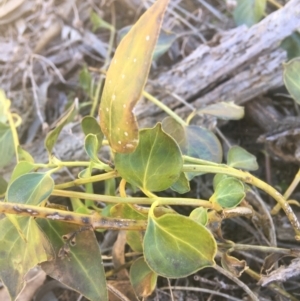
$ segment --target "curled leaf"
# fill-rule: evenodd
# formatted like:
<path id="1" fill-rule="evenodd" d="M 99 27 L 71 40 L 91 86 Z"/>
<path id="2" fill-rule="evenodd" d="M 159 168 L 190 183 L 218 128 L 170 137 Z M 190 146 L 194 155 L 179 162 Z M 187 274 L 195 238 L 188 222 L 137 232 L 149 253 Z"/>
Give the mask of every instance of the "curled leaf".
<path id="1" fill-rule="evenodd" d="M 151 65 L 152 55 L 157 41 L 163 17 L 169 0 L 158 0 L 146 11 L 119 44 L 107 73 L 105 85 L 103 91 L 99 112 L 101 129 L 107 138 L 111 147 L 115 152 L 124 153 L 129 153 L 134 151 L 137 146 L 139 137 L 138 127 L 135 116 L 132 111 L 135 105 L 141 96 L 149 71 Z"/>

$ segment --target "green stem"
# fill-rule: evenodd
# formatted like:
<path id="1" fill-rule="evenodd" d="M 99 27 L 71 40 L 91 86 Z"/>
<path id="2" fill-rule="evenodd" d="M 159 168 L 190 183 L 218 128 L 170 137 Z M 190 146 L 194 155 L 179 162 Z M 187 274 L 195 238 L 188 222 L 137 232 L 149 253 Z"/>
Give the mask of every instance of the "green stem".
<path id="1" fill-rule="evenodd" d="M 155 201 L 159 201 L 160 205 L 171 205 L 194 206 L 201 206 L 207 208 L 214 209 L 213 204 L 205 200 L 192 199 L 184 198 L 162 198 L 156 197 L 155 199 L 151 198 L 139 197 L 125 197 L 127 198 L 111 196 L 95 194 L 91 194 L 82 192 L 78 192 L 65 190 L 61 190 L 53 189 L 52 195 L 56 196 L 69 197 L 73 197 L 83 199 L 88 199 L 94 201 L 109 203 L 118 203 L 146 205 L 151 205 Z"/>
<path id="2" fill-rule="evenodd" d="M 159 107 L 169 115 L 173 118 L 180 124 L 183 126 L 185 126 L 188 124 L 174 112 L 160 101 L 156 98 L 147 92 L 145 91 L 143 91 L 142 95 Z"/>
<path id="3" fill-rule="evenodd" d="M 112 171 L 107 173 L 89 177 L 87 178 L 83 178 L 77 179 L 73 181 L 68 182 L 61 184 L 56 185 L 55 188 L 56 189 L 62 189 L 69 188 L 75 186 L 83 185 L 84 184 L 97 182 L 102 181 L 109 179 L 114 178 L 118 176 L 116 172 L 114 171 Z"/>
<path id="4" fill-rule="evenodd" d="M 292 182 L 284 194 L 283 196 L 287 201 L 288 199 L 298 185 L 300 181 L 300 168 L 297 173 Z M 279 204 L 276 204 L 272 210 L 271 209 L 271 214 L 274 215 L 278 214 L 281 208 Z"/>
<path id="5" fill-rule="evenodd" d="M 186 163 L 183 167 L 183 172 L 197 172 L 195 173 L 201 172 L 218 174 L 218 173 L 227 175 L 232 176 L 239 179 L 244 182 L 257 187 L 264 191 L 275 199 L 279 203 L 281 207 L 285 212 L 296 234 L 295 239 L 300 241 L 300 224 L 295 214 L 290 206 L 283 196 L 275 189 L 259 179 L 250 174 L 250 173 L 235 169 L 231 167 L 222 165 L 217 166 L 195 165 L 186 165 Z"/>

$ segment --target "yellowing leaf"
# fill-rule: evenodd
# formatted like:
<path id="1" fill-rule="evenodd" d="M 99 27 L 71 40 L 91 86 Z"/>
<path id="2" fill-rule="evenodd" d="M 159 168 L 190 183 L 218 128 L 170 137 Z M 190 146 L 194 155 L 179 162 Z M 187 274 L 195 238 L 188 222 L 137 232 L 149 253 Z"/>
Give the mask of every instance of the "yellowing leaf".
<path id="1" fill-rule="evenodd" d="M 106 80 L 103 92 L 99 111 L 101 128 L 108 140 L 112 149 L 117 152 L 122 153 L 129 153 L 134 151 L 138 143 L 139 134 L 136 120 L 132 110 L 139 99 L 143 90 L 150 68 L 153 53 L 158 37 L 164 13 L 169 0 L 157 0 L 153 6 L 146 11 L 128 33 L 122 40 L 117 49 L 111 64 L 107 72 Z"/>

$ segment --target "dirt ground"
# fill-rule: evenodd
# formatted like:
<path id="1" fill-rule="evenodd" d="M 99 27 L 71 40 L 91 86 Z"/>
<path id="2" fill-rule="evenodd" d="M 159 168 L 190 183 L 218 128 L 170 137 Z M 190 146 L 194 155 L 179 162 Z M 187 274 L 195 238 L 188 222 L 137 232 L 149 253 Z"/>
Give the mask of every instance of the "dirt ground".
<path id="1" fill-rule="evenodd" d="M 282 79 L 282 63 L 288 60 L 286 51 L 281 48 L 279 43 L 300 27 L 300 21 L 294 22 L 288 20 L 289 8 L 283 14 L 277 4 L 284 6 L 284 2 L 268 2 L 264 20 L 249 28 L 245 26 L 237 27 L 232 14 L 236 0 L 171 0 L 164 22 L 163 28 L 172 42 L 168 46 L 168 38 L 162 42 L 166 44 L 166 52 L 153 62 L 146 89 L 185 119 L 192 111 L 220 101 L 232 101 L 245 107 L 245 117 L 241 120 L 230 121 L 198 116 L 194 122 L 212 130 L 218 136 L 226 152 L 228 145 L 240 145 L 258 158 L 259 168 L 254 174 L 284 193 L 296 175 L 300 162 L 295 153 L 300 139 L 300 110 L 288 94 Z M 18 129 L 21 143 L 33 156 L 37 162 L 46 162 L 47 156 L 43 143 L 47 131 L 52 128 L 68 104 L 76 98 L 80 101 L 80 116 L 88 115 L 94 105 L 97 113 L 98 100 L 84 85 L 86 81 L 82 70 L 89 70 L 93 84 L 101 89 L 105 78 L 104 73 L 116 48 L 121 29 L 134 23 L 145 9 L 154 1 L 130 0 L 60 0 L 17 0 L 0 0 L 0 86 L 12 102 L 12 110 L 22 116 L 22 124 Z M 255 219 L 235 218 L 222 222 L 222 237 L 239 244 L 276 246 L 291 249 L 299 248 L 299 242 L 294 241 L 293 232 L 285 216 L 282 212 L 270 219 L 269 212 L 276 203 L 262 192 L 255 190 L 247 195 L 247 201 L 255 208 L 260 218 Z M 206 268 L 184 279 L 169 279 L 159 278 L 156 291 L 146 300 L 212 300 L 250 300 L 241 287 L 213 269 Z M 23 292 L 18 301 L 34 300 L 38 301 L 55 300 L 86 300 L 48 277 L 39 267 L 28 274 L 27 293 Z M 300 277 L 299 272 L 262 287 L 255 278 L 244 272 L 239 279 L 244 283 L 262 300 L 300 300 Z M 63 159 L 81 160 L 86 158 L 82 145 L 83 136 L 78 130 L 80 117 L 71 125 L 72 133 L 64 132 L 55 150 L 57 157 Z M 135 110 L 141 128 L 153 125 L 167 115 L 143 98 Z M 212 176 L 205 175 L 192 180 L 192 190 L 187 196 L 204 198 L 212 192 Z M 245 260 L 250 268 L 259 274 L 266 255 L 258 252 L 241 250 L 232 254 L 241 260 Z M 118 283 L 113 276 L 110 283 L 124 294 L 120 299 L 111 293 L 111 300 L 133 300 L 128 289 L 128 283 Z M 117 235 L 111 234 L 99 236 L 99 242 L 107 250 L 105 254 L 109 256 Z M 275 261 L 272 272 L 280 266 L 289 266 L 295 258 L 286 256 Z M 8 179 L 13 167 L 13 163 L 1 172 Z M 299 200 L 299 189 L 295 189 L 290 199 Z M 8 300 L 3 287 L 0 291 L 0 300 Z M 58 182 L 68 181 L 69 174 L 62 174 Z M 280 137 L 269 141 L 261 137 L 270 137 L 274 135 Z M 294 206 L 294 210 L 300 219 L 300 209 Z M 292 122 L 287 122 L 285 117 L 293 117 Z M 299 260 L 294 270 L 300 270 Z M 183 214 L 190 209 L 180 208 Z M 106 268 L 112 268 L 111 261 Z M 290 0 L 298 4 L 300 0 Z M 220 257 L 215 260 L 220 264 Z"/>

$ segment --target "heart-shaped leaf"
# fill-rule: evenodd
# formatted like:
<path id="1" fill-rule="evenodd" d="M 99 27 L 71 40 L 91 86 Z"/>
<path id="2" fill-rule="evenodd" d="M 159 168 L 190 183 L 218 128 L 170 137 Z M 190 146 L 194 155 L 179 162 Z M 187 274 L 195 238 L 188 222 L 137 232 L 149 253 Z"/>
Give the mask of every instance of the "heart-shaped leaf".
<path id="1" fill-rule="evenodd" d="M 163 130 L 173 137 L 180 147 L 183 154 L 188 156 L 218 163 L 220 163 L 222 159 L 222 148 L 220 143 L 216 136 L 210 131 L 204 128 L 197 126 L 193 125 L 189 126 L 183 126 L 174 119 L 170 117 L 168 117 L 163 120 L 162 127 L 163 125 Z M 190 180 L 197 175 L 202 174 L 190 173 L 186 173 L 188 180 Z"/>
<path id="2" fill-rule="evenodd" d="M 203 268 L 215 265 L 214 259 L 217 249 L 216 243 L 211 233 L 202 225 L 185 216 L 173 214 L 166 214 L 158 218 L 153 215 L 153 207 L 149 215 L 148 224 L 144 239 L 144 252 L 145 260 L 153 271 L 162 276 L 172 278 L 178 278 L 185 277 Z"/>
<path id="3" fill-rule="evenodd" d="M 7 217 L 0 220 L 0 229 L 5 229 L 5 231 L 0 231 L 0 279 L 6 287 L 12 300 L 16 300 L 17 296 L 21 291 L 25 283 L 24 278 L 28 271 L 40 263 L 49 259 L 52 255 L 52 251 L 48 241 L 34 219 L 30 217 L 16 217 L 20 231 L 22 231 L 24 237 L 21 237 L 17 229 Z"/>
<path id="4" fill-rule="evenodd" d="M 245 191 L 243 183 L 237 179 L 232 177 L 228 177 L 219 182 L 216 188 L 214 193 L 211 197 L 209 201 L 216 202 L 221 206 L 224 208 L 233 208 L 235 207 L 244 199 L 245 195 Z"/>
<path id="5" fill-rule="evenodd" d="M 284 69 L 283 76 L 285 85 L 288 91 L 295 101 L 299 104 L 300 104 L 300 58 L 298 57 L 297 57 L 285 64 L 283 64 Z"/>
<path id="6" fill-rule="evenodd" d="M 227 163 L 228 165 L 236 168 L 240 168 L 253 171 L 258 169 L 258 164 L 256 160 L 256 157 L 248 152 L 244 149 L 239 146 L 234 146 L 229 149 L 227 156 Z"/>
<path id="7" fill-rule="evenodd" d="M 145 298 L 151 294 L 154 290 L 156 286 L 157 278 L 157 274 L 152 271 L 149 267 L 145 261 L 143 257 L 141 257 L 134 261 L 130 269 L 130 281 L 136 294 L 139 298 Z"/>
<path id="8" fill-rule="evenodd" d="M 50 276 L 56 279 L 62 283 L 82 294 L 91 301 L 108 301 L 106 286 L 106 280 L 101 254 L 97 240 L 93 231 L 89 230 L 79 231 L 76 235 L 72 243 L 68 244 L 63 238 L 65 236 L 79 230 L 78 226 L 64 223 L 56 221 L 52 221 L 43 219 L 39 219 L 38 222 L 41 227 L 52 244 L 56 256 L 51 261 L 45 262 L 41 265 L 44 271 Z"/>
<path id="9" fill-rule="evenodd" d="M 81 123 L 82 129 L 86 137 L 89 134 L 93 134 L 97 136 L 98 141 L 99 145 L 99 149 L 101 147 L 103 138 L 103 134 L 102 132 L 99 124 L 95 118 L 91 116 L 86 116 L 82 119 Z"/>
<path id="10" fill-rule="evenodd" d="M 54 188 L 54 182 L 52 178 L 48 174 L 42 173 L 31 173 L 20 176 L 9 185 L 6 195 L 6 199 L 8 202 L 32 205 L 39 205 L 43 201 L 47 199 L 51 194 Z"/>
<path id="11" fill-rule="evenodd" d="M 117 48 L 111 64 L 107 72 L 106 80 L 103 92 L 99 111 L 100 115 L 100 123 L 102 131 L 107 138 L 111 147 L 115 152 L 124 153 L 133 152 L 137 146 L 139 137 L 137 122 L 132 111 L 135 105 L 141 96 L 150 68 L 153 52 L 157 41 L 163 17 L 169 0 L 157 0 L 141 17 L 122 40 Z"/>
<path id="12" fill-rule="evenodd" d="M 158 123 L 154 128 L 141 130 L 140 133 L 140 142 L 134 153 L 125 154 L 116 153 L 115 158 L 115 165 L 120 176 L 130 183 L 139 187 L 144 190 L 151 191 L 161 191 L 166 189 L 176 182 L 180 175 L 183 166 L 183 162 L 180 150 L 176 142 L 161 129 L 161 124 Z"/>

